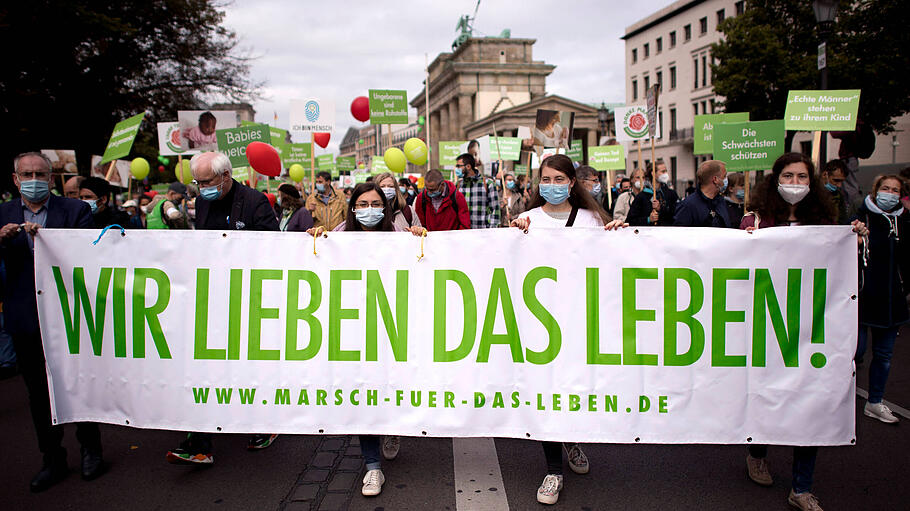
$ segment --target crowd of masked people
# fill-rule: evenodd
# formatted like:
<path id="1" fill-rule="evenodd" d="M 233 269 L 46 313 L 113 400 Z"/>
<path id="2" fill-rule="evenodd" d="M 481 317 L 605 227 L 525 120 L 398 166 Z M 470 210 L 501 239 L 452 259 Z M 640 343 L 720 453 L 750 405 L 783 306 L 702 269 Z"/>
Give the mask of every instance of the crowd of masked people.
<path id="1" fill-rule="evenodd" d="M 497 171 L 495 177 L 485 173 L 470 152 L 457 157 L 454 181 L 447 180 L 439 170 L 428 170 L 421 190 L 412 182 L 385 172 L 344 191 L 335 187 L 329 173 L 319 172 L 310 190 L 290 183 L 279 185 L 275 200 L 233 178 L 230 161 L 222 153 L 206 152 L 191 158 L 193 185 L 172 183 L 164 194 L 138 193 L 117 207 L 109 183 L 97 177 L 75 177 L 65 182 L 62 197 L 51 190 L 54 179 L 49 160 L 39 152 L 28 152 L 15 158 L 13 180 L 19 196 L 0 204 L 0 255 L 3 270 L 3 326 L 0 338 L 0 367 L 6 376 L 20 372 L 25 382 L 43 464 L 31 483 L 31 491 L 44 491 L 67 475 L 67 454 L 62 445 L 63 425 L 52 425 L 42 338 L 61 333 L 40 331 L 36 305 L 33 256 L 34 237 L 41 228 L 100 229 L 115 224 L 127 229 L 180 229 L 290 231 L 318 235 L 324 231 L 409 231 L 415 235 L 448 230 L 504 228 L 532 229 L 586 227 L 610 231 L 628 226 L 678 226 L 751 230 L 806 225 L 852 224 L 857 236 L 860 274 L 858 364 L 871 349 L 869 396 L 863 414 L 883 422 L 898 423 L 896 415 L 882 402 L 898 327 L 910 319 L 907 304 L 910 247 L 908 183 L 901 175 L 878 175 L 869 193 L 851 198 L 842 187 L 849 171 L 841 160 L 829 161 L 819 173 L 810 159 L 800 153 L 784 153 L 764 176 L 757 180 L 747 203 L 743 174 L 728 174 L 723 162 L 712 160 L 702 163 L 682 194 L 676 192 L 663 162 L 619 176 L 605 188 L 598 172 L 560 155 L 548 157 L 542 163 L 536 186 L 523 175 Z M 563 459 L 574 473 L 588 473 L 588 459 L 577 443 L 542 442 L 547 474 L 537 491 L 538 502 L 555 504 L 563 487 Z M 385 480 L 381 460 L 395 459 L 401 446 L 399 437 L 362 435 L 359 442 L 366 465 L 362 494 L 379 495 Z M 794 447 L 792 485 L 787 501 L 801 510 L 822 509 L 810 490 L 818 447 Z M 77 423 L 82 478 L 92 481 L 106 471 L 97 423 Z M 192 432 L 165 459 L 175 464 L 208 465 L 214 463 L 213 434 Z M 767 460 L 767 446 L 750 445 L 746 459 L 747 474 L 757 484 L 769 486 L 773 483 Z M 248 449 L 264 449 L 276 442 L 277 434 L 263 433 L 250 436 Z"/>

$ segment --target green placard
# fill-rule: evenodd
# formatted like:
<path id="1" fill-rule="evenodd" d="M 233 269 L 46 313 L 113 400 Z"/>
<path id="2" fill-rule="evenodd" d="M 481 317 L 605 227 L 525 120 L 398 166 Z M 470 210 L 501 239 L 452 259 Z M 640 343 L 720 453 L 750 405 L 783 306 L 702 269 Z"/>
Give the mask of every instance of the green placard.
<path id="1" fill-rule="evenodd" d="M 319 170 L 326 170 L 331 172 L 334 168 L 334 155 L 330 153 L 328 154 L 317 155 L 315 159 L 316 161 L 316 165 Z"/>
<path id="2" fill-rule="evenodd" d="M 311 155 L 311 143 L 292 143 L 290 144 L 285 144 L 282 156 L 283 163 L 287 167 L 293 164 L 300 164 L 309 170 Z"/>
<path id="3" fill-rule="evenodd" d="M 501 160 L 516 161 L 520 159 L 521 147 L 521 139 L 514 137 L 490 137 L 490 154 L 492 159 L 499 160 L 501 151 Z M 454 159 L 451 165 L 455 165 Z"/>
<path id="4" fill-rule="evenodd" d="M 570 147 L 566 154 L 568 155 L 573 162 L 583 162 L 583 151 L 582 144 L 581 140 L 572 140 Z"/>
<path id="5" fill-rule="evenodd" d="M 408 113 L 407 94 L 406 90 L 374 90 L 370 89 L 369 94 L 370 124 L 408 124 Z"/>
<path id="6" fill-rule="evenodd" d="M 783 120 L 769 120 L 738 123 L 717 124 L 714 128 L 714 145 L 713 154 L 715 159 L 725 162 L 728 172 L 771 169 L 774 162 L 784 151 L 785 128 Z"/>
<path id="7" fill-rule="evenodd" d="M 145 114 L 141 113 L 124 120 L 116 124 L 113 131 L 100 163 L 103 164 L 121 158 L 128 156 Z"/>
<path id="8" fill-rule="evenodd" d="M 354 175 L 354 180 L 356 184 L 359 184 L 367 181 L 367 179 L 372 175 L 369 173 L 358 173 Z"/>
<path id="9" fill-rule="evenodd" d="M 248 125 L 230 129 L 216 130 L 216 134 L 218 150 L 228 156 L 232 166 L 245 166 L 249 165 L 246 155 L 246 149 L 247 145 L 253 142 L 262 142 L 270 144 L 271 142 L 268 125 L 262 124 Z"/>
<path id="10" fill-rule="evenodd" d="M 851 131 L 855 129 L 857 113 L 861 90 L 835 90 L 809 91 L 791 90 L 789 93 L 784 118 L 786 130 L 825 131 Z"/>
<path id="11" fill-rule="evenodd" d="M 749 122 L 749 112 L 743 113 L 726 113 L 714 114 L 696 115 L 694 119 L 694 143 L 693 154 L 712 154 L 714 147 L 712 138 L 714 128 L 716 124 Z"/>
<path id="12" fill-rule="evenodd" d="M 371 171 L 373 175 L 377 174 L 390 171 L 385 162 L 383 156 L 373 156 L 371 163 Z"/>
<path id="13" fill-rule="evenodd" d="M 286 130 L 270 126 L 269 128 L 271 140 L 272 145 L 277 147 L 276 143 L 277 144 L 285 144 L 287 139 L 287 135 L 288 131 Z"/>
<path id="14" fill-rule="evenodd" d="M 513 168 L 513 172 L 517 175 L 524 175 L 528 174 L 528 165 L 524 164 L 515 164 Z"/>
<path id="15" fill-rule="evenodd" d="M 338 157 L 336 160 L 336 167 L 338 171 L 351 171 L 355 170 L 356 166 L 356 158 L 352 156 L 347 157 Z"/>
<path id="16" fill-rule="evenodd" d="M 467 141 L 439 141 L 439 166 L 448 166 L 455 167 L 457 157 L 463 152 L 462 148 L 466 146 Z"/>
<path id="17" fill-rule="evenodd" d="M 626 168 L 625 155 L 625 151 L 623 145 L 612 145 L 610 146 L 605 146 L 589 147 L 589 165 L 598 171 L 615 170 L 621 170 Z"/>
<path id="18" fill-rule="evenodd" d="M 248 180 L 250 176 L 250 167 L 246 166 L 239 166 L 237 167 L 233 167 L 231 172 L 232 178 L 240 182 Z"/>

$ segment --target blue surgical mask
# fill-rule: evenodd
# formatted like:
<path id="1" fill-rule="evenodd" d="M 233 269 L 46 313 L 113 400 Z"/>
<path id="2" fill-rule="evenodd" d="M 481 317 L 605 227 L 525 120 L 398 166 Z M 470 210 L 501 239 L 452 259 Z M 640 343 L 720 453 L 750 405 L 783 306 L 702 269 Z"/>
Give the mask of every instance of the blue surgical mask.
<path id="1" fill-rule="evenodd" d="M 416 192 L 415 192 L 413 188 L 409 188 L 411 189 L 408 189 L 408 194 L 412 196 L 414 196 Z"/>
<path id="2" fill-rule="evenodd" d="M 506 183 L 506 187 L 510 190 L 514 190 L 516 187 L 516 183 L 513 179 L 512 181 L 507 181 Z"/>
<path id="3" fill-rule="evenodd" d="M 408 191 L 405 186 L 400 186 L 399 189 L 400 193 L 404 194 L 408 192 Z"/>
<path id="4" fill-rule="evenodd" d="M 325 184 L 319 183 L 317 183 L 316 186 L 316 190 L 321 193 L 324 193 L 325 191 Z"/>
<path id="5" fill-rule="evenodd" d="M 368 227 L 373 227 L 383 220 L 384 216 L 384 212 L 382 208 L 366 207 L 368 208 L 356 209 L 354 211 L 357 221 L 362 225 Z"/>
<path id="6" fill-rule="evenodd" d="M 594 195 L 599 195 L 602 189 L 602 184 L 598 183 L 593 186 L 591 193 Z"/>
<path id="7" fill-rule="evenodd" d="M 50 191 L 48 182 L 44 180 L 34 180 L 20 181 L 20 193 L 25 199 L 31 202 L 40 202 L 48 198 Z"/>
<path id="8" fill-rule="evenodd" d="M 281 197 L 278 197 L 276 201 L 277 204 L 280 208 L 282 204 L 282 201 Z"/>
<path id="9" fill-rule="evenodd" d="M 213 186 L 200 189 L 200 197 L 205 200 L 213 201 L 218 199 L 220 197 L 220 193 L 219 186 Z"/>
<path id="10" fill-rule="evenodd" d="M 725 191 L 727 189 L 728 185 L 728 179 L 726 176 L 723 181 L 722 186 L 720 190 L 721 193 Z"/>
<path id="11" fill-rule="evenodd" d="M 98 210 L 97 200 L 82 200 L 90 206 L 92 214 L 96 214 Z"/>
<path id="12" fill-rule="evenodd" d="M 824 185 L 827 190 L 832 193 L 835 193 L 838 189 L 837 187 L 830 183 L 825 183 L 825 185 Z"/>
<path id="13" fill-rule="evenodd" d="M 569 196 L 569 184 L 540 184 L 539 189 L 540 195 L 549 203 L 553 205 L 559 205 L 566 201 Z"/>
<path id="14" fill-rule="evenodd" d="M 382 188 L 382 190 L 387 200 L 391 200 L 396 196 L 396 192 L 394 188 Z"/>
<path id="15" fill-rule="evenodd" d="M 431 198 L 437 198 L 441 196 L 442 192 L 442 190 L 438 190 L 434 192 L 427 192 L 427 195 Z"/>
<path id="16" fill-rule="evenodd" d="M 456 167 L 455 172 L 456 177 L 460 178 L 463 177 L 464 173 L 463 169 L 461 168 Z"/>
<path id="17" fill-rule="evenodd" d="M 899 196 L 891 193 L 882 192 L 878 192 L 875 197 L 875 201 L 879 208 L 880 208 L 884 211 L 890 211 L 898 205 L 899 201 Z"/>
<path id="18" fill-rule="evenodd" d="M 743 188 L 742 190 L 737 190 L 735 193 L 735 197 L 739 200 L 743 200 L 745 196 L 745 192 Z"/>

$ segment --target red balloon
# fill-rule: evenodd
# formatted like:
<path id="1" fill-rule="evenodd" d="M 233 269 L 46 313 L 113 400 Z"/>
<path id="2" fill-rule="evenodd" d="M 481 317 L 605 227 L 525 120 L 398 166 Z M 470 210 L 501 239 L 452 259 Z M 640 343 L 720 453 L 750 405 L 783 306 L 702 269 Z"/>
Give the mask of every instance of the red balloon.
<path id="1" fill-rule="evenodd" d="M 354 99 L 351 104 L 350 110 L 354 118 L 362 122 L 367 122 L 370 118 L 369 102 L 368 98 L 364 96 L 361 96 Z"/>
<path id="2" fill-rule="evenodd" d="M 323 148 L 326 148 L 330 140 L 330 133 L 314 133 L 314 137 L 316 144 Z"/>
<path id="3" fill-rule="evenodd" d="M 408 178 L 412 183 L 418 183 L 416 182 L 420 179 L 419 178 L 413 175 L 409 175 Z"/>
<path id="4" fill-rule="evenodd" d="M 276 177 L 280 175 L 282 168 L 280 157 L 276 149 L 271 145 L 261 142 L 251 142 L 247 147 L 246 152 L 247 158 L 251 167 L 257 172 L 267 176 Z"/>
<path id="5" fill-rule="evenodd" d="M 147 192 L 146 193 L 146 194 L 153 198 L 156 196 L 157 196 L 158 192 L 155 190 L 151 190 Z"/>
<path id="6" fill-rule="evenodd" d="M 275 194 L 271 193 L 267 193 L 265 194 L 271 206 L 274 208 L 276 202 L 276 198 Z"/>
<path id="7" fill-rule="evenodd" d="M 165 172 L 165 167 L 163 165 L 159 165 L 158 169 L 160 173 L 161 173 Z"/>

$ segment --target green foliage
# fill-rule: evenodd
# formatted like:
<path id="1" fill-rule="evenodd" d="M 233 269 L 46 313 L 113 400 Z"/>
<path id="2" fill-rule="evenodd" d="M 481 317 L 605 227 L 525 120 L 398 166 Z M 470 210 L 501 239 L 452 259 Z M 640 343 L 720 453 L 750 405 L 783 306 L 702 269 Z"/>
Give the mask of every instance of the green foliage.
<path id="1" fill-rule="evenodd" d="M 818 89 L 820 84 L 816 61 L 819 36 L 811 2 L 799 0 L 752 0 L 742 15 L 725 19 L 719 26 L 726 39 L 711 46 L 715 64 L 711 67 L 715 93 L 726 98 L 720 105 L 727 111 L 750 111 L 752 120 L 779 119 L 783 117 L 788 90 L 797 89 Z M 889 0 L 864 0 L 851 2 L 842 1 L 828 41 L 828 89 L 862 89 L 859 117 L 880 133 L 893 131 L 893 118 L 910 111 L 910 83 L 904 77 L 910 67 L 910 54 L 904 50 L 910 46 L 910 2 L 897 2 Z"/>
<path id="2" fill-rule="evenodd" d="M 236 34 L 220 25 L 224 15 L 213 0 L 148 0 L 141 2 L 98 2 L 86 0 L 53 0 L 36 2 L 12 2 L 0 9 L 0 43 L 4 49 L 4 64 L 0 69 L 0 127 L 4 141 L 1 158 L 8 163 L 16 153 L 44 148 L 76 149 L 81 172 L 87 173 L 90 155 L 102 153 L 115 123 L 144 110 L 148 112 L 131 154 L 157 161 L 156 122 L 176 120 L 176 110 L 199 108 L 203 100 L 251 101 L 260 86 L 249 79 L 249 58 L 238 52 Z M 162 176 L 155 165 L 149 179 Z"/>

